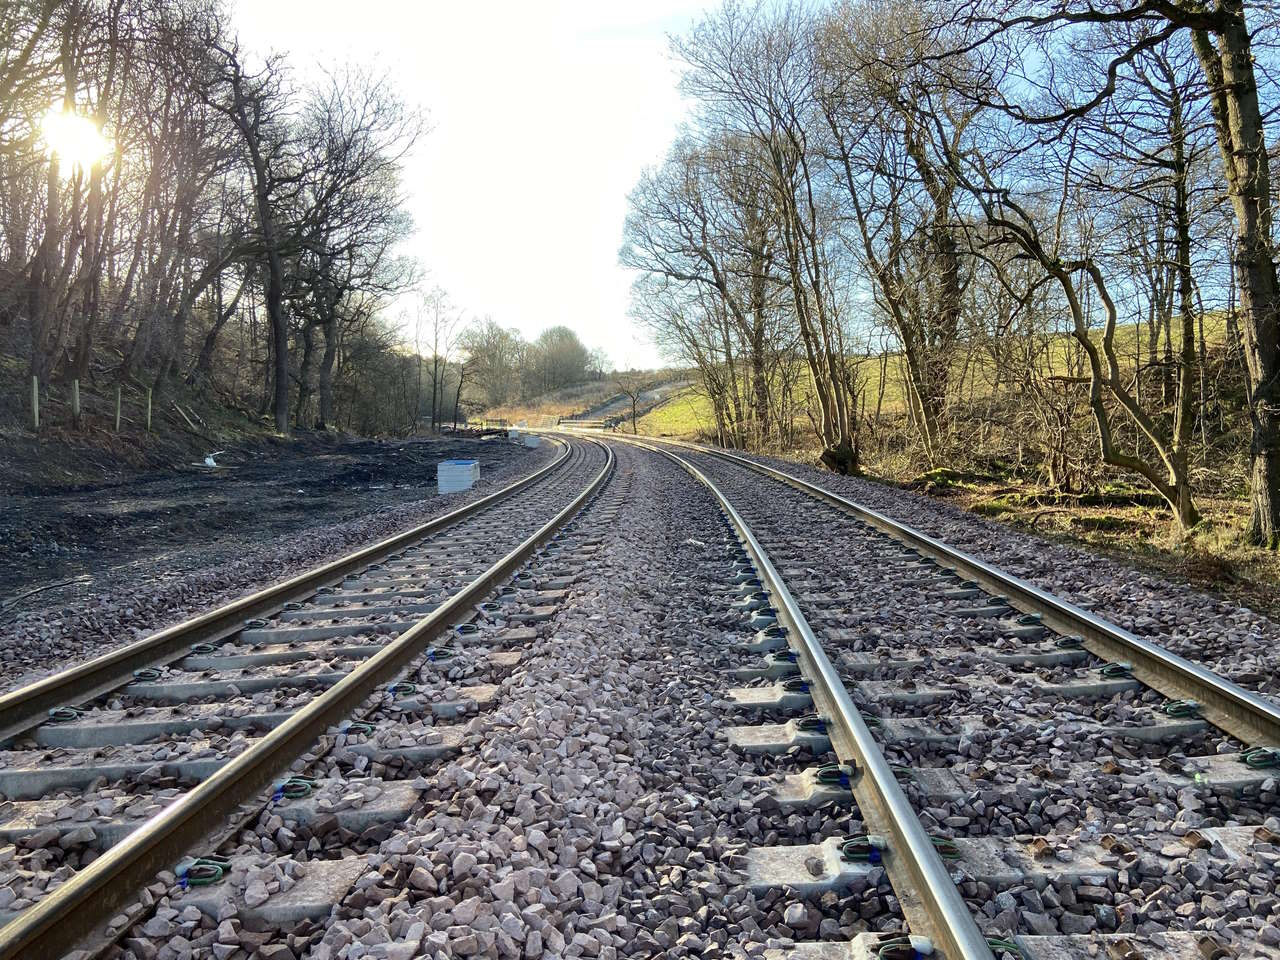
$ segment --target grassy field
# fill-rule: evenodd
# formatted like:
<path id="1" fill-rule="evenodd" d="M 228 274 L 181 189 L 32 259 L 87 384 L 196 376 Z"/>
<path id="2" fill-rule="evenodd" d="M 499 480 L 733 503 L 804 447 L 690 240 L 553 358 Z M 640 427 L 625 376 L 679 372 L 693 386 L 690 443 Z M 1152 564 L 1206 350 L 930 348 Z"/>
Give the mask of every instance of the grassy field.
<path id="1" fill-rule="evenodd" d="M 655 436 L 689 437 L 714 430 L 714 419 L 711 402 L 698 386 L 692 386 L 680 391 L 641 417 L 637 425 L 639 434 Z"/>
<path id="2" fill-rule="evenodd" d="M 709 400 L 696 384 L 643 417 L 639 425 L 640 432 L 656 436 L 690 437 L 712 430 L 714 421 Z M 906 413 L 906 374 L 901 354 L 889 354 L 883 368 L 879 358 L 869 358 L 858 365 L 859 383 L 869 411 L 874 408 L 884 382 L 880 405 L 882 414 L 890 417 Z M 996 378 L 996 366 L 989 354 L 979 348 L 971 351 L 968 359 L 957 359 L 953 373 L 952 393 L 971 399 L 990 397 Z M 1122 371 L 1134 369 L 1139 351 L 1145 363 L 1148 333 L 1144 326 L 1130 324 L 1117 326 L 1115 344 Z M 1070 358 L 1081 350 L 1071 336 L 1061 335 L 1051 340 L 1042 356 L 1043 371 L 1062 374 L 1070 368 Z M 1211 350 L 1222 347 L 1226 336 L 1225 319 L 1211 315 L 1205 322 L 1206 345 Z"/>

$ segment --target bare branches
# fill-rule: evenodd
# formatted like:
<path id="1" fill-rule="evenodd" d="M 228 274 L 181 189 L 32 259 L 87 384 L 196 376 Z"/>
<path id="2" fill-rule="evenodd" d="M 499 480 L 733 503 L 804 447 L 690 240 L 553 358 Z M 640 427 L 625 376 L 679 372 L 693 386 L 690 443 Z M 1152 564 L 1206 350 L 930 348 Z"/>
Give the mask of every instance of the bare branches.
<path id="1" fill-rule="evenodd" d="M 638 270 L 634 310 L 700 371 L 721 428 L 740 421 L 732 403 L 742 392 L 742 336 L 750 279 L 776 294 L 779 326 L 796 336 L 814 400 L 809 417 L 825 446 L 841 445 L 859 422 L 859 346 L 888 336 L 871 424 L 879 437 L 886 378 L 900 377 L 903 410 L 927 464 L 945 464 L 993 424 L 1019 422 L 1038 446 L 1051 483 L 1103 476 L 1099 466 L 1134 475 L 1162 494 L 1182 529 L 1196 523 L 1188 458 L 1198 418 L 1204 435 L 1204 316 L 1232 300 L 1232 281 L 1252 313 L 1243 326 L 1256 389 L 1280 389 L 1267 349 L 1279 311 L 1271 236 L 1271 187 L 1264 124 L 1278 103 L 1273 88 L 1259 96 L 1258 77 L 1271 77 L 1271 60 L 1255 58 L 1242 0 L 1205 4 L 1172 0 L 967 0 L 961 3 L 846 0 L 832 8 L 728 4 L 673 44 L 686 66 L 683 89 L 697 101 L 695 123 L 661 170 L 646 174 L 634 193 L 622 261 Z M 1267 424 L 1275 402 L 1250 395 L 1251 410 L 1263 440 L 1254 458 L 1280 474 L 1280 433 Z M 761 269 L 751 267 L 744 209 L 760 209 L 770 238 Z M 1240 237 L 1231 270 L 1224 268 L 1218 247 L 1230 209 Z M 731 179 L 718 158 L 732 150 L 742 160 Z M 767 202 L 743 201 L 756 195 L 731 184 L 754 183 Z M 1000 402 L 1026 405 L 1023 411 L 992 413 Z M 1081 445 L 1092 429 L 1093 457 Z"/>
<path id="2" fill-rule="evenodd" d="M 255 58 L 229 29 L 219 4 L 181 0 L 114 0 L 62 3 L 21 0 L 0 6 L 0 323 L 7 347 L 26 354 L 39 381 L 84 377 L 121 357 L 117 377 L 146 380 L 156 391 L 182 376 L 203 387 L 212 384 L 222 363 L 235 389 L 269 391 L 278 430 L 289 427 L 289 383 L 308 379 L 307 366 L 292 355 L 316 326 L 326 333 L 320 404 L 326 408 L 326 384 L 342 361 L 340 324 L 360 325 L 414 279 L 415 271 L 395 250 L 410 228 L 400 185 L 400 164 L 426 128 L 420 114 L 403 103 L 385 78 L 340 67 L 313 90 L 296 91 L 283 57 Z M 59 157 L 42 140 L 41 121 L 52 103 L 96 129 L 112 148 L 105 156 Z M 218 349 L 228 327 L 239 334 L 235 351 Z M 257 309 L 265 307 L 268 324 L 260 328 Z"/>

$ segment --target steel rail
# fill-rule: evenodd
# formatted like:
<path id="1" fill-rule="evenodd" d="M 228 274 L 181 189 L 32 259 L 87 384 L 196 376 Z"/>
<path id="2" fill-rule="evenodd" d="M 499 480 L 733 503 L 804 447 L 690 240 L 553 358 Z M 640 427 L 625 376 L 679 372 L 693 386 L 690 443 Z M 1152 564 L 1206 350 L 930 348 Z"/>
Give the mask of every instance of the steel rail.
<path id="1" fill-rule="evenodd" d="M 342 581 L 344 577 L 512 496 L 568 461 L 571 449 L 566 442 L 557 440 L 563 448 L 557 458 L 537 471 L 467 505 L 303 573 L 70 668 L 24 686 L 0 696 L 0 744 L 45 719 L 52 708 L 89 700 L 130 681 L 137 670 L 161 665 L 189 652 L 192 643 L 220 641 L 242 630 L 245 620 L 278 612 L 286 603 L 311 597 L 318 588 Z"/>
<path id="2" fill-rule="evenodd" d="M 181 856 L 199 844 L 220 820 L 232 816 L 240 805 L 257 796 L 296 759 L 306 753 L 328 729 L 357 710 L 370 695 L 423 653 L 432 639 L 469 616 L 471 606 L 514 573 L 545 541 L 566 524 L 606 482 L 616 464 L 614 454 L 606 445 L 590 439 L 606 453 L 605 465 L 572 501 L 523 542 L 427 616 L 382 648 L 378 653 L 148 821 L 48 895 L 0 929 L 0 960 L 61 956 L 75 948 L 78 942 L 94 933 L 160 871 L 172 868 Z"/>
<path id="3" fill-rule="evenodd" d="M 889 764 L 795 600 L 754 533 L 721 490 L 694 465 L 674 453 L 632 438 L 611 437 L 669 457 L 709 490 L 735 530 L 772 599 L 779 624 L 787 629 L 788 639 L 810 683 L 815 706 L 826 723 L 833 749 L 841 761 L 853 769 L 852 789 L 859 810 L 872 832 L 885 835 L 889 843 L 882 859 L 913 935 L 929 936 L 937 952 L 948 960 L 992 960 L 993 954 L 949 872 L 901 788 Z"/>
<path id="4" fill-rule="evenodd" d="M 1135 678 L 1171 699 L 1195 699 L 1203 718 L 1247 745 L 1280 746 L 1280 706 L 1199 665 L 1055 595 L 884 514 L 779 469 L 731 453 L 681 441 L 664 439 L 668 443 L 723 459 L 779 481 L 858 518 L 944 566 L 950 566 L 991 593 L 1005 596 L 1010 605 L 1027 613 L 1039 614 L 1044 624 L 1060 634 L 1081 636 L 1087 649 L 1103 660 L 1130 663 Z"/>

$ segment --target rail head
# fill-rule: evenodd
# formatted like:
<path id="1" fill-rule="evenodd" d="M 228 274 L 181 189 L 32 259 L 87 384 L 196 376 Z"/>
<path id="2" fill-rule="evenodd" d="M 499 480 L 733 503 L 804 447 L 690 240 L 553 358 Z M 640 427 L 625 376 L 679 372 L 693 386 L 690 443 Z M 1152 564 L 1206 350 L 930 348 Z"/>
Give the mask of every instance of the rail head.
<path id="1" fill-rule="evenodd" d="M 854 767 L 853 790 L 864 819 L 889 838 L 889 848 L 883 860 L 913 933 L 928 936 L 946 960 L 992 960 L 993 954 L 948 870 L 918 818 L 872 734 L 780 574 L 750 528 L 721 490 L 698 468 L 680 456 L 634 438 L 618 436 L 613 439 L 667 456 L 708 489 L 729 521 L 773 599 L 779 623 L 787 629 L 788 638 L 812 684 L 813 701 L 829 727 L 833 748 L 842 761 Z"/>
<path id="2" fill-rule="evenodd" d="M 1192 661 L 1072 603 L 874 509 L 787 472 L 727 451 L 665 438 L 660 442 L 690 449 L 734 463 L 784 483 L 852 515 L 945 566 L 951 566 L 992 593 L 1006 596 L 1010 604 L 1028 613 L 1040 614 L 1045 625 L 1064 635 L 1081 635 L 1088 649 L 1105 660 L 1130 662 L 1136 678 L 1168 697 L 1195 699 L 1205 719 L 1248 745 L 1280 746 L 1280 706 Z"/>

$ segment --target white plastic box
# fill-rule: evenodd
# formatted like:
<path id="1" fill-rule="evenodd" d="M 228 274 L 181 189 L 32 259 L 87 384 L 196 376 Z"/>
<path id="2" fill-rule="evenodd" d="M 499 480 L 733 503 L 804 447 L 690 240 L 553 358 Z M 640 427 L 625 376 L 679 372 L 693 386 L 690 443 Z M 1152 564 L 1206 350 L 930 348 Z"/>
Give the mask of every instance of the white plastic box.
<path id="1" fill-rule="evenodd" d="M 458 492 L 469 489 L 479 478 L 480 469 L 478 460 L 470 459 L 451 459 L 437 463 L 437 485 L 439 494 Z"/>

